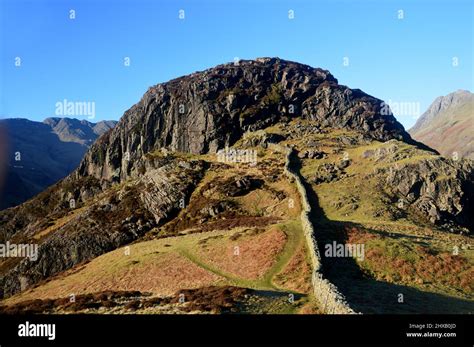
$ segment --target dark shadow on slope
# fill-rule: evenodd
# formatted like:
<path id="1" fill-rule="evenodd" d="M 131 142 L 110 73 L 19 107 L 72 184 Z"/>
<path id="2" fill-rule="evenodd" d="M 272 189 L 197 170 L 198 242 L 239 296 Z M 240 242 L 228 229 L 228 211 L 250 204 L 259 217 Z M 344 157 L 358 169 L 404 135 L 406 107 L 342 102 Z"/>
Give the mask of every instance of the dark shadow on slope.
<path id="1" fill-rule="evenodd" d="M 5 180 L 3 188 L 0 192 L 0 210 L 18 205 L 44 190 L 66 176 L 76 168 L 87 150 L 87 146 L 74 142 L 64 142 L 58 135 L 52 131 L 51 127 L 43 123 L 35 122 L 24 119 L 10 119 L 1 121 L 5 129 L 8 152 L 8 160 L 6 165 Z"/>
<path id="2" fill-rule="evenodd" d="M 364 313 L 419 313 L 435 314 L 444 313 L 474 313 L 474 302 L 467 300 L 430 292 L 426 292 L 413 287 L 382 281 L 376 280 L 367 276 L 362 272 L 355 259 L 348 257 L 336 257 L 330 258 L 324 257 L 324 245 L 331 242 L 346 243 L 344 228 L 349 227 L 363 228 L 359 224 L 316 220 L 317 237 L 322 258 L 324 273 L 341 291 L 355 310 Z M 401 293 L 403 297 L 403 303 L 399 302 Z"/>
<path id="3" fill-rule="evenodd" d="M 310 217 L 315 227 L 316 237 L 322 260 L 323 273 L 326 278 L 336 285 L 341 293 L 345 296 L 347 301 L 354 310 L 361 313 L 390 314 L 409 314 L 470 313 L 474 312 L 474 302 L 431 292 L 425 292 L 415 288 L 377 280 L 366 276 L 361 270 L 354 258 L 350 257 L 325 257 L 324 250 L 324 245 L 335 241 L 342 244 L 346 242 L 346 235 L 343 231 L 345 227 L 363 227 L 355 223 L 333 221 L 328 219 L 319 204 L 319 199 L 310 184 L 303 180 L 312 209 Z M 301 165 L 293 156 L 291 163 L 292 167 L 299 172 Z M 400 294 L 403 294 L 403 303 L 399 303 Z"/>
<path id="4" fill-rule="evenodd" d="M 418 148 L 423 150 L 431 152 L 437 155 L 440 155 L 440 153 L 436 150 L 423 143 L 418 141 L 414 139 L 410 136 L 410 138 L 404 141 L 407 143 L 413 145 Z"/>

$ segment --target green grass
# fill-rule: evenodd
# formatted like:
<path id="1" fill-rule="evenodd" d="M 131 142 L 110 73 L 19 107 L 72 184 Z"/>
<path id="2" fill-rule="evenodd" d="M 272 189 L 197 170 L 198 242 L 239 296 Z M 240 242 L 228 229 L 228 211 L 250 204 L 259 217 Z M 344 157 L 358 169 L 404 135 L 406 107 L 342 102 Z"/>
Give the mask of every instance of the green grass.
<path id="1" fill-rule="evenodd" d="M 277 104 L 280 102 L 281 98 L 281 89 L 280 85 L 274 83 L 271 87 L 270 91 L 262 98 L 262 102 L 272 105 Z"/>
<path id="2" fill-rule="evenodd" d="M 273 282 L 274 277 L 283 270 L 290 260 L 295 253 L 299 245 L 304 241 L 304 237 L 302 228 L 301 223 L 298 219 L 294 221 L 290 221 L 284 224 L 280 225 L 280 227 L 285 233 L 287 237 L 287 241 L 283 250 L 278 256 L 276 263 L 272 267 L 266 274 L 263 279 L 263 282 L 277 289 L 279 289 Z"/>
<path id="3" fill-rule="evenodd" d="M 313 184 L 313 189 L 319 197 L 319 202 L 327 217 L 332 220 L 341 221 L 348 221 L 361 223 L 394 222 L 404 224 L 410 224 L 405 212 L 397 208 L 397 201 L 392 201 L 390 197 L 391 186 L 383 186 L 383 181 L 378 177 L 370 176 L 378 169 L 386 170 L 394 165 L 403 166 L 423 160 L 435 159 L 439 157 L 408 144 L 398 141 L 390 141 L 390 143 L 383 143 L 375 141 L 367 145 L 344 147 L 341 153 L 332 153 L 335 146 L 331 139 L 341 135 L 353 137 L 354 133 L 340 130 L 329 134 L 318 135 L 320 145 L 323 151 L 327 153 L 327 157 L 322 159 L 303 159 L 301 173 L 310 184 L 320 166 L 329 163 L 337 165 L 345 154 L 351 160 L 351 164 L 343 170 L 348 177 L 343 177 L 327 183 Z M 375 152 L 393 146 L 397 149 L 392 153 L 386 153 L 378 161 Z M 373 155 L 364 158 L 363 154 L 368 151 L 373 151 Z M 448 177 L 437 177 L 441 180 Z"/>

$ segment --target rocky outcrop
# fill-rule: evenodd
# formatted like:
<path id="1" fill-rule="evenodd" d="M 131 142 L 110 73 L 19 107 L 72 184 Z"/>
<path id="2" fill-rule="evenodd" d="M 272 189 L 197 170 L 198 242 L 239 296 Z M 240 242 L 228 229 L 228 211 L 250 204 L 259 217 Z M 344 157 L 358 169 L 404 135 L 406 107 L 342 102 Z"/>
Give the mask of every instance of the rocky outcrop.
<path id="1" fill-rule="evenodd" d="M 259 146 L 263 148 L 267 148 L 269 143 L 273 143 L 274 144 L 282 141 L 286 138 L 280 134 L 270 133 L 266 132 L 262 130 L 250 133 L 244 133 L 242 141 L 242 147 L 245 148 L 251 147 L 255 147 Z"/>
<path id="2" fill-rule="evenodd" d="M 474 230 L 473 218 L 474 212 L 474 167 L 472 161 L 463 161 L 457 162 L 437 156 L 429 158 L 413 161 L 384 170 L 386 183 L 399 199 L 398 203 L 401 208 L 412 209 L 423 218 L 434 224 L 450 227 L 453 223 Z"/>
<path id="3" fill-rule="evenodd" d="M 247 131 L 259 130 L 281 121 L 285 122 L 295 117 L 303 117 L 323 127 L 345 128 L 359 130 L 374 139 L 383 141 L 395 138 L 411 142 L 410 137 L 392 115 L 383 110 L 383 102 L 358 90 L 353 90 L 341 85 L 328 71 L 275 58 L 262 58 L 255 60 L 223 65 L 151 87 L 137 104 L 125 112 L 118 125 L 93 145 L 86 155 L 76 174 L 80 176 L 90 175 L 112 181 L 121 181 L 128 176 L 135 161 L 148 152 L 161 148 L 190 153 L 213 153 L 236 142 Z"/>
<path id="4" fill-rule="evenodd" d="M 3 273 L 0 279 L 0 298 L 12 295 L 50 277 L 81 263 L 134 241 L 155 227 L 159 226 L 174 216 L 186 203 L 190 195 L 201 178 L 205 167 L 202 161 L 193 161 L 187 162 L 174 160 L 159 167 L 150 167 L 146 173 L 131 180 L 125 185 L 92 199 L 86 200 L 87 204 L 82 205 L 80 196 L 73 191 L 67 192 L 67 199 L 78 199 L 77 206 L 67 208 L 70 212 L 64 216 L 61 223 L 51 225 L 49 234 L 44 232 L 44 225 L 36 223 L 14 230 L 15 239 L 26 243 L 39 244 L 36 262 L 25 259 L 13 265 L 0 262 Z M 16 226 L 15 222 L 4 221 L 0 224 L 5 231 Z M 19 213 L 27 213 L 20 209 Z"/>
<path id="5" fill-rule="evenodd" d="M 386 141 L 396 139 L 414 143 L 394 117 L 381 112 L 382 102 L 359 91 L 340 86 L 335 78 L 327 71 L 283 60 L 266 58 L 220 66 L 151 87 L 140 101 L 124 114 L 117 126 L 100 137 L 91 147 L 75 172 L 26 203 L 0 213 L 0 243 L 8 240 L 37 242 L 40 246 L 38 261 L 0 262 L 0 295 L 10 295 L 94 257 L 136 240 L 152 229 L 172 218 L 185 203 L 206 169 L 206 165 L 193 154 L 214 153 L 239 141 L 245 147 L 271 147 L 283 140 L 305 139 L 306 134 L 326 133 L 335 128 L 354 130 L 360 135 L 355 139 L 342 135 L 337 141 L 337 150 L 375 140 Z M 456 165 L 424 151 L 429 160 L 425 163 L 412 168 L 408 154 L 403 165 L 397 168 L 379 168 L 380 181 L 385 179 L 396 195 L 412 200 L 414 208 L 430 216 L 435 224 L 451 215 L 456 222 L 472 225 L 472 165 L 461 162 Z M 296 181 L 303 206 L 301 219 L 311 253 L 315 293 L 327 312 L 352 313 L 344 298 L 330 282 L 319 274 L 321 265 L 314 231 L 309 216 L 311 210 L 301 176 L 291 170 L 288 157 L 285 172 Z M 228 197 L 241 196 L 267 182 L 243 173 L 239 178 L 226 181 L 222 186 Z M 351 164 L 350 159 L 320 168 L 322 182 L 342 177 Z M 302 118 L 294 130 L 281 135 L 257 131 L 275 124 L 285 127 L 292 118 Z M 316 138 L 308 151 L 301 155 L 305 158 L 321 158 L 329 155 L 319 148 Z M 209 209 L 200 211 L 204 218 L 213 217 L 227 207 L 215 204 Z M 254 136 L 243 136 L 252 131 Z"/>

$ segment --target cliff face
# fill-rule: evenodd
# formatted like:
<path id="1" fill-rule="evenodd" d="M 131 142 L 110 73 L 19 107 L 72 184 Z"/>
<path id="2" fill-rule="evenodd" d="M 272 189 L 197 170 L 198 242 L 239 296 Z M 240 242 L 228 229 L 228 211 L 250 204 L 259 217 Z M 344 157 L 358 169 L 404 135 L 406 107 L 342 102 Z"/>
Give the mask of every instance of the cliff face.
<path id="1" fill-rule="evenodd" d="M 257 130 L 298 116 L 316 121 L 322 126 L 354 129 L 365 133 L 374 139 L 385 141 L 393 138 L 410 141 L 410 137 L 392 115 L 382 115 L 383 102 L 358 90 L 352 90 L 339 84 L 328 71 L 274 58 L 262 58 L 254 61 L 241 61 L 237 64 L 227 64 L 157 85 L 149 89 L 140 101 L 126 112 L 116 127 L 93 145 L 86 155 L 78 170 L 78 176 L 91 175 L 109 180 L 118 181 L 128 177 L 134 162 L 144 154 L 161 147 L 172 150 L 197 154 L 209 153 L 233 144 L 247 131 Z"/>
<path id="2" fill-rule="evenodd" d="M 472 217 L 474 213 L 474 167 L 472 162 L 463 162 L 457 163 L 441 157 L 437 157 L 397 166 L 386 173 L 386 183 L 392 187 L 392 191 L 399 197 L 399 201 L 407 204 L 418 214 L 420 218 L 433 224 L 443 225 L 446 230 L 456 224 L 472 229 L 474 228 L 474 222 Z"/>
<path id="3" fill-rule="evenodd" d="M 153 228 L 158 226 L 175 215 L 179 209 L 180 200 L 185 202 L 201 177 L 204 169 L 202 161 L 187 163 L 179 161 L 172 161 L 168 163 L 159 163 L 157 168 L 150 162 L 146 174 L 129 181 L 129 185 L 110 191 L 99 199 L 92 199 L 93 194 L 99 195 L 99 191 L 93 189 L 94 182 L 89 183 L 89 197 L 76 195 L 85 192 L 84 184 L 75 183 L 81 189 L 76 192 L 59 184 L 59 191 L 54 189 L 38 196 L 37 202 L 45 203 L 51 199 L 66 202 L 71 199 L 86 200 L 87 204 L 81 205 L 80 213 L 69 213 L 70 207 L 63 203 L 59 210 L 67 214 L 61 218 L 68 221 L 42 240 L 38 237 L 32 239 L 39 243 L 37 261 L 25 259 L 12 258 L 11 271 L 4 273 L 0 277 L 0 298 L 13 294 L 41 280 L 131 242 L 142 236 Z M 17 233 L 25 211 L 13 215 L 0 216 L 0 226 L 4 227 L 0 236 L 0 243 L 16 234 L 16 240 L 26 240 L 45 228 L 44 221 L 41 217 L 31 218 L 25 226 L 22 233 Z M 20 207 L 34 209 L 30 201 Z M 5 263 L 0 263 L 0 269 L 5 268 Z M 1 217 L 8 217 L 7 222 Z M 54 216 L 54 212 L 48 215 Z"/>
<path id="4" fill-rule="evenodd" d="M 456 232 L 456 225 L 473 230 L 474 195 L 472 162 L 463 160 L 456 161 L 440 157 L 414 141 L 392 115 L 385 113 L 383 102 L 360 91 L 341 86 L 329 72 L 293 62 L 265 58 L 220 66 L 154 86 L 148 90 L 140 101 L 125 113 L 115 128 L 108 130 L 90 148 L 76 171 L 50 188 L 19 206 L 0 212 L 0 242 L 39 243 L 37 263 L 18 259 L 0 259 L 0 298 L 12 295 L 39 282 L 107 252 L 151 234 L 161 237 L 181 235 L 194 219 L 201 231 L 218 230 L 226 223 L 237 226 L 249 218 L 260 218 L 263 210 L 254 212 L 254 207 L 235 208 L 236 201 L 222 201 L 223 197 L 232 196 L 225 181 L 217 182 L 233 166 L 222 162 L 214 156 L 195 156 L 199 154 L 214 153 L 227 146 L 250 147 L 258 154 L 256 167 L 262 174 L 252 182 L 259 182 L 278 198 L 270 207 L 279 206 L 281 193 L 270 187 L 272 182 L 279 179 L 282 169 L 272 153 L 269 143 L 281 142 L 288 146 L 296 147 L 306 168 L 305 173 L 315 186 L 329 187 L 327 196 L 322 198 L 330 201 L 345 219 L 361 205 L 359 215 L 382 224 L 388 220 L 392 222 L 406 213 L 417 224 L 446 225 Z M 242 166 L 232 186 L 245 195 L 253 184 Z M 53 119 L 48 121 L 54 128 L 63 129 L 60 123 Z M 176 222 L 184 225 L 182 231 L 166 224 Z M 219 185 L 227 195 L 212 193 Z M 401 200 L 403 208 L 393 207 Z M 198 200 L 187 206 L 193 196 Z M 336 199 L 339 193 L 350 194 Z"/>

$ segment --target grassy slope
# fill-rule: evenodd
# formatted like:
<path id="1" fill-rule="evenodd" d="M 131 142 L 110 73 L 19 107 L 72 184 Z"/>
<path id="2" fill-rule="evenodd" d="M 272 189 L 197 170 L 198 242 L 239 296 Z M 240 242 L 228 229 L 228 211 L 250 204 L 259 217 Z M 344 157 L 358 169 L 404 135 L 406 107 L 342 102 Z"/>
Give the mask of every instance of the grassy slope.
<path id="1" fill-rule="evenodd" d="M 335 282 L 350 301 L 357 303 L 355 308 L 363 312 L 385 313 L 430 312 L 473 312 L 473 291 L 469 286 L 474 260 L 470 244 L 472 239 L 464 236 L 448 234 L 415 222 L 403 214 L 397 214 L 396 202 L 390 201 L 377 184 L 378 180 L 365 176 L 375 169 L 429 158 L 432 155 L 400 142 L 383 143 L 373 142 L 360 145 L 342 145 L 337 141 L 341 136 L 356 137 L 354 133 L 339 130 L 326 134 L 314 134 L 303 139 L 285 141 L 301 151 L 307 149 L 307 140 L 314 140 L 327 155 L 324 159 L 303 159 L 302 173 L 310 183 L 316 169 L 321 163 L 336 163 L 346 156 L 352 162 L 345 170 L 348 176 L 329 183 L 310 184 L 318 200 L 313 204 L 321 206 L 317 229 L 320 245 L 333 240 L 365 244 L 366 257 L 362 262 L 351 259 L 326 259 L 324 265 L 331 280 Z M 308 273 L 304 268 L 307 261 L 299 223 L 299 201 L 295 189 L 282 177 L 268 186 L 287 192 L 287 198 L 276 204 L 268 187 L 255 190 L 242 197 L 231 198 L 243 211 L 260 216 L 277 215 L 281 220 L 265 227 L 265 232 L 254 233 L 260 228 L 250 226 L 199 233 L 199 227 L 167 235 L 172 237 L 139 242 L 130 246 L 130 256 L 124 256 L 124 249 L 115 250 L 34 289 L 11 298 L 6 302 L 14 302 L 29 298 L 67 295 L 113 288 L 117 289 L 150 291 L 156 294 L 170 294 L 181 288 L 229 284 L 257 289 L 267 293 L 307 293 Z M 194 202 L 201 198 L 201 190 L 210 182 L 228 178 L 241 173 L 270 177 L 269 171 L 263 170 L 265 166 L 281 169 L 284 162 L 280 154 L 259 150 L 259 164 L 255 168 L 233 165 L 225 169 L 210 169 L 191 198 L 190 204 L 176 219 L 185 218 Z M 261 276 L 253 277 L 256 270 L 245 263 L 249 273 L 236 272 L 235 266 L 216 256 L 223 249 L 232 250 L 234 246 L 247 241 L 254 246 L 248 249 L 258 255 L 263 264 L 269 264 Z M 259 304 L 264 312 L 293 312 L 303 307 L 303 312 L 317 312 L 313 298 L 309 295 L 293 306 L 276 307 Z M 363 153 L 395 144 L 398 150 L 386 161 L 377 161 L 373 158 L 364 158 Z M 281 238 L 275 234 L 264 242 L 260 236 L 270 233 L 275 227 L 285 234 L 284 246 L 280 248 Z M 449 255 L 455 245 L 460 247 L 460 254 L 453 259 Z M 271 132 L 285 133 L 289 127 L 271 127 Z M 397 302 L 398 293 L 406 294 L 406 303 L 402 305 Z M 210 259 L 205 252 L 201 252 L 204 243 L 215 257 Z M 294 200 L 297 208 L 287 209 L 289 197 Z M 268 259 L 262 259 L 269 247 L 275 250 Z M 434 276 L 430 276 L 430 264 L 438 264 Z M 296 259 L 296 254 L 303 252 L 303 261 Z M 307 284 L 295 289 L 294 283 Z M 149 235 L 160 235 L 163 229 Z M 213 161 L 213 157 L 207 155 L 206 160 Z M 223 199 L 211 194 L 210 198 Z"/>
<path id="2" fill-rule="evenodd" d="M 115 250 L 92 260 L 88 263 L 70 270 L 37 287 L 5 300 L 6 305 L 30 299 L 67 297 L 71 294 L 77 295 L 105 290 L 135 290 L 150 292 L 154 295 L 172 295 L 178 290 L 186 288 L 196 288 L 211 285 L 235 285 L 262 291 L 264 297 L 270 297 L 275 295 L 286 296 L 292 293 L 301 298 L 295 304 L 275 306 L 274 301 L 263 300 L 257 304 L 263 312 L 288 313 L 295 313 L 303 306 L 313 312 L 317 309 L 311 297 L 306 292 L 285 288 L 285 285 L 276 285 L 273 280 L 278 275 L 280 279 L 287 277 L 287 267 L 297 250 L 304 246 L 299 216 L 299 200 L 295 189 L 283 178 L 269 186 L 285 191 L 288 197 L 284 200 L 276 204 L 265 189 L 259 189 L 244 196 L 233 198 L 241 209 L 250 212 L 278 215 L 282 220 L 278 223 L 262 228 L 240 227 L 229 230 L 218 230 L 201 233 L 194 230 L 184 230 L 173 236 L 134 243 L 128 247 Z M 241 258 L 243 262 L 259 264 L 259 258 L 266 257 L 262 262 L 267 267 L 263 269 L 262 275 L 254 278 L 244 272 L 241 276 L 223 270 L 210 262 L 200 250 L 204 247 L 231 251 L 237 246 L 246 242 L 248 250 L 256 258 L 244 260 L 247 254 L 243 253 Z M 221 178 L 231 177 L 242 169 L 238 164 L 219 175 L 210 169 L 190 199 L 200 199 L 200 190 L 209 182 Z M 306 283 L 305 288 L 309 288 L 309 273 L 293 270 L 293 275 L 300 283 Z M 277 154 L 268 153 L 267 159 L 279 166 L 283 163 L 282 158 L 276 158 Z M 294 199 L 295 205 L 293 209 L 281 208 L 288 204 L 288 198 Z M 231 253 L 228 258 L 220 259 L 221 262 L 236 262 Z M 258 168 L 249 170 L 257 174 Z M 264 243 L 259 241 L 267 235 Z M 281 234 L 278 238 L 275 229 Z M 186 214 L 185 208 L 180 214 Z M 273 250 L 269 254 L 268 247 Z"/>
<path id="3" fill-rule="evenodd" d="M 315 221 L 321 225 L 321 233 L 320 238 L 329 243 L 335 240 L 343 242 L 364 244 L 366 257 L 363 261 L 346 262 L 335 260 L 328 261 L 335 282 L 340 284 L 352 300 L 359 301 L 361 310 L 368 312 L 474 312 L 474 254 L 471 237 L 449 234 L 439 231 L 432 227 L 415 222 L 399 211 L 396 201 L 390 201 L 379 185 L 379 179 L 365 175 L 383 167 L 428 159 L 432 155 L 396 141 L 397 151 L 386 161 L 376 161 L 372 158 L 364 158 L 362 154 L 369 150 L 375 150 L 392 145 L 388 143 L 375 142 L 365 145 L 346 146 L 342 151 L 333 151 L 337 146 L 334 140 L 341 135 L 354 136 L 349 132 L 342 131 L 326 135 L 315 135 L 319 147 L 329 155 L 323 159 L 304 159 L 302 172 L 310 183 L 317 167 L 323 163 L 338 163 L 344 156 L 351 160 L 351 165 L 345 169 L 348 177 L 337 179 L 329 183 L 312 184 L 312 189 L 317 195 L 322 214 L 320 220 Z M 407 291 L 412 299 L 409 305 L 397 305 L 395 293 Z M 375 300 L 371 292 L 380 292 L 380 300 Z M 459 255 L 452 256 L 454 246 L 458 247 Z M 295 141 L 297 147 L 304 148 L 304 143 Z M 355 281 L 353 276 L 366 278 Z"/>
<path id="4" fill-rule="evenodd" d="M 242 241 L 248 239 L 252 240 L 256 236 L 244 236 L 235 241 L 231 241 L 229 237 L 243 230 L 218 231 L 199 233 L 136 243 L 128 247 L 131 255 L 126 255 L 128 248 L 121 248 L 103 255 L 80 267 L 74 269 L 38 287 L 6 300 L 5 304 L 9 304 L 25 300 L 41 298 L 56 298 L 108 290 L 136 290 L 152 293 L 159 296 L 170 295 L 183 288 L 196 288 L 209 285 L 232 285 L 260 290 L 293 293 L 294 291 L 276 286 L 273 282 L 273 277 L 283 270 L 298 246 L 302 241 L 300 226 L 297 222 L 289 222 L 278 226 L 288 237 L 281 252 L 272 256 L 271 265 L 264 273 L 263 277 L 251 280 L 237 277 L 209 264 L 207 260 L 196 256 L 195 250 L 201 248 L 200 241 L 217 237 L 211 245 L 224 244 L 231 250 Z M 256 242 L 255 249 L 258 253 L 265 251 Z M 231 256 L 228 261 L 233 261 Z"/>

